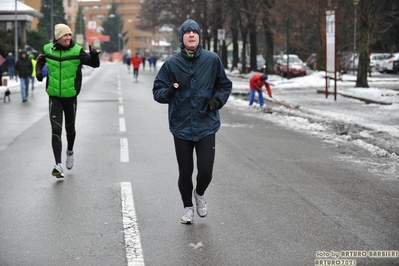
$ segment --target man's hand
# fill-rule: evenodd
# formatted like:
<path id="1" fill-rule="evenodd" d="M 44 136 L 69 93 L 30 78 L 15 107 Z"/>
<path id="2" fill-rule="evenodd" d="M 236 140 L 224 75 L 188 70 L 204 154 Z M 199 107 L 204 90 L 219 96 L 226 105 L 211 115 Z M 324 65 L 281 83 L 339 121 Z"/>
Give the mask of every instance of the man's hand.
<path id="1" fill-rule="evenodd" d="M 176 82 L 172 84 L 169 87 L 168 92 L 168 96 L 169 98 L 173 97 L 176 93 L 178 88 L 179 88 L 179 83 Z"/>
<path id="2" fill-rule="evenodd" d="M 42 65 L 45 65 L 46 63 L 46 61 L 45 54 L 39 54 L 37 58 L 36 57 L 36 61 Z"/>
<path id="3" fill-rule="evenodd" d="M 36 73 L 36 78 L 40 83 L 43 79 L 43 77 L 42 73 Z"/>
<path id="4" fill-rule="evenodd" d="M 89 45 L 89 53 L 92 55 L 97 55 L 101 53 L 103 51 L 100 50 L 92 49 L 91 45 Z"/>
<path id="5" fill-rule="evenodd" d="M 209 102 L 209 108 L 211 111 L 216 110 L 217 110 L 220 104 L 219 100 L 218 100 L 215 98 L 211 98 Z"/>

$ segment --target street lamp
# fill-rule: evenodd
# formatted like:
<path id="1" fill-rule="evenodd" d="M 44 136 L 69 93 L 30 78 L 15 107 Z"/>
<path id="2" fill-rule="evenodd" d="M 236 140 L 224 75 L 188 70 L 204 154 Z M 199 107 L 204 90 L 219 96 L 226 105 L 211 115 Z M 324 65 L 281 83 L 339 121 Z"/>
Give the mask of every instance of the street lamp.
<path id="1" fill-rule="evenodd" d="M 17 0 L 15 0 L 15 23 L 14 27 L 15 49 L 15 57 L 17 60 L 18 56 L 18 32 L 17 28 L 18 30 L 17 21 Z"/>
<path id="2" fill-rule="evenodd" d="M 353 0 L 354 12 L 354 46 L 353 53 L 354 51 L 353 64 L 353 74 L 355 71 L 355 67 L 356 51 L 356 37 L 357 21 L 357 7 L 360 1 L 361 0 Z"/>
<path id="3" fill-rule="evenodd" d="M 121 27 L 122 27 L 124 22 L 123 21 L 121 22 L 120 23 L 118 27 L 118 53 L 119 53 L 121 49 L 120 46 L 120 40 L 122 37 L 121 31 L 122 31 Z"/>

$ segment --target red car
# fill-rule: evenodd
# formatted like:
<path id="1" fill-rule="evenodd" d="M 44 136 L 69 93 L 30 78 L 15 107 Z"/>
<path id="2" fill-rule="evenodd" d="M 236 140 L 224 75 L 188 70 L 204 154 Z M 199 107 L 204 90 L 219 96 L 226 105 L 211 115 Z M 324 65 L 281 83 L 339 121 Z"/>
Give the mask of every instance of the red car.
<path id="1" fill-rule="evenodd" d="M 287 64 L 289 64 L 289 76 L 292 77 L 305 76 L 306 74 L 306 67 L 305 65 L 300 58 L 296 55 L 291 55 L 290 53 L 289 58 L 289 63 L 287 55 L 283 55 L 283 57 L 279 57 L 275 60 L 274 69 L 275 74 L 282 76 L 287 76 Z"/>

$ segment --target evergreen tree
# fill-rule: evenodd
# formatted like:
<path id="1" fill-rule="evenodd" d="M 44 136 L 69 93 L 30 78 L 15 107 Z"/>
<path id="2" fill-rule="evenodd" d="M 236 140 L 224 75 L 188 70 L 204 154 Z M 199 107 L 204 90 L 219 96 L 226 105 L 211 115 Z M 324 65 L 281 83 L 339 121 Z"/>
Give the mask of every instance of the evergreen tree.
<path id="1" fill-rule="evenodd" d="M 118 52 L 118 47 L 121 51 L 123 49 L 124 45 L 128 40 L 124 38 L 128 32 L 120 33 L 123 28 L 123 21 L 121 17 L 117 12 L 118 7 L 116 3 L 113 2 L 110 9 L 107 18 L 103 22 L 102 26 L 103 30 L 101 34 L 110 36 L 110 42 L 104 42 L 100 45 L 102 50 L 109 53 Z"/>
<path id="2" fill-rule="evenodd" d="M 48 44 L 47 35 L 35 30 L 30 30 L 32 31 L 27 31 L 27 44 L 32 48 L 40 53 L 43 49 L 43 47 L 47 42 Z"/>
<path id="3" fill-rule="evenodd" d="M 65 17 L 65 13 L 63 4 L 63 0 L 42 0 L 41 10 L 40 11 L 44 16 L 39 19 L 38 27 L 38 31 L 46 35 L 47 39 L 51 42 L 54 38 L 54 25 L 60 23 L 67 24 Z"/>

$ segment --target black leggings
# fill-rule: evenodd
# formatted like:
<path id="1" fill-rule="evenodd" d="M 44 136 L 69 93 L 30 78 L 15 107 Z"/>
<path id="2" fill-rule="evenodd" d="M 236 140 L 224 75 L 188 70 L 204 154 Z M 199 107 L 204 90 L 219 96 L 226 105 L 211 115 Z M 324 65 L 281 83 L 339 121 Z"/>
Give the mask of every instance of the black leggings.
<path id="1" fill-rule="evenodd" d="M 49 114 L 52 132 L 52 146 L 55 160 L 56 164 L 61 163 L 62 141 L 61 137 L 62 133 L 63 116 L 65 115 L 65 125 L 67 141 L 67 149 L 71 151 L 73 150 L 74 143 L 76 135 L 75 126 L 75 122 L 77 107 L 77 97 L 67 98 L 51 97 L 50 95 L 49 102 Z"/>
<path id="2" fill-rule="evenodd" d="M 175 147 L 179 170 L 178 186 L 183 202 L 184 207 L 193 207 L 192 199 L 193 185 L 192 176 L 194 168 L 193 155 L 193 151 L 195 147 L 197 159 L 197 168 L 198 172 L 196 180 L 196 193 L 202 196 L 205 192 L 212 179 L 212 175 L 215 155 L 215 134 L 211 134 L 203 138 L 197 142 L 190 141 L 179 139 L 175 137 L 174 138 Z"/>

